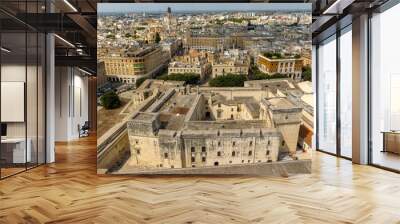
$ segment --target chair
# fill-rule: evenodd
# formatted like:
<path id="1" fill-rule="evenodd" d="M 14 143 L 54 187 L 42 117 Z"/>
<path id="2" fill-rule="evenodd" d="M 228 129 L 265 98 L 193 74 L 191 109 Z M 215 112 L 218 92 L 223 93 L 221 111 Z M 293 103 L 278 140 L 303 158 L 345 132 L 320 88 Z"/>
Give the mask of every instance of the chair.
<path id="1" fill-rule="evenodd" d="M 89 135 L 89 130 L 90 128 L 89 121 L 85 121 L 84 125 L 80 127 L 80 125 L 78 125 L 79 134 L 79 138 L 84 137 L 90 136 Z"/>

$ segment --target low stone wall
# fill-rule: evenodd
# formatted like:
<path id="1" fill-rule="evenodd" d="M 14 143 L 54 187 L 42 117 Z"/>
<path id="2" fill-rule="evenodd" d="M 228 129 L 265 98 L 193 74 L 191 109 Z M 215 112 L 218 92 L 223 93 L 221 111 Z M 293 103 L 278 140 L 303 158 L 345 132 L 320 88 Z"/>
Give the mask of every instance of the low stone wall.
<path id="1" fill-rule="evenodd" d="M 139 175 L 230 175 L 271 176 L 281 176 L 286 177 L 290 175 L 299 174 L 311 174 L 311 160 L 296 160 L 294 161 L 284 161 L 269 163 L 240 164 L 236 165 L 217 166 L 196 168 L 183 168 L 175 169 L 156 170 L 138 171 L 133 174 L 128 170 L 124 172 L 119 171 L 112 174 Z"/>
<path id="2" fill-rule="evenodd" d="M 108 149 L 103 151 L 99 154 L 97 156 L 97 165 L 98 173 L 102 173 L 106 172 L 116 164 L 123 158 L 125 154 L 130 152 L 129 141 L 129 140 L 126 128 L 122 133 L 118 136 L 108 145 Z"/>

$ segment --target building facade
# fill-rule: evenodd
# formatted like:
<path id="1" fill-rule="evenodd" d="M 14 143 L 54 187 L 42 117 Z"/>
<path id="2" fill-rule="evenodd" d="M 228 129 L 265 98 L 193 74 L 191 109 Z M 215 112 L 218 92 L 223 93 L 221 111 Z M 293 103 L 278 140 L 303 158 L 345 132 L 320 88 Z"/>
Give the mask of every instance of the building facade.
<path id="1" fill-rule="evenodd" d="M 236 62 L 232 60 L 231 61 L 225 62 L 216 63 L 212 65 L 212 77 L 214 78 L 220 76 L 226 75 L 227 74 L 248 75 L 249 71 L 249 64 L 247 63 Z"/>
<path id="2" fill-rule="evenodd" d="M 302 69 L 303 65 L 303 59 L 290 58 L 286 58 L 272 59 L 260 54 L 259 54 L 257 58 L 257 65 L 259 70 L 264 73 L 271 75 L 278 73 L 286 75 L 294 80 L 301 80 Z"/>
<path id="3" fill-rule="evenodd" d="M 210 74 L 211 70 L 211 66 L 209 63 L 195 64 L 191 64 L 179 62 L 171 62 L 168 67 L 168 74 L 182 74 L 189 73 L 196 74 L 200 75 L 200 79 L 203 80 Z"/>
<path id="4" fill-rule="evenodd" d="M 129 50 L 118 56 L 113 56 L 100 58 L 100 61 L 104 61 L 106 74 L 111 81 L 117 81 L 127 83 L 135 83 L 138 78 L 145 77 L 151 77 L 158 72 L 165 66 L 169 59 L 165 54 L 160 47 L 152 46 L 143 48 L 132 51 Z"/>

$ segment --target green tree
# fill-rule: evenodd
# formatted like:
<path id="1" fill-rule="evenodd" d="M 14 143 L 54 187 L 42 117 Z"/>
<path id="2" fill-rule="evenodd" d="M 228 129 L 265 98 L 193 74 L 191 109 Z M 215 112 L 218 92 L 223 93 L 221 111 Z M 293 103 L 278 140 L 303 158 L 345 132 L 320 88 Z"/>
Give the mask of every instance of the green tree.
<path id="1" fill-rule="evenodd" d="M 136 81 L 136 83 L 135 83 L 137 88 L 147 79 L 149 78 L 145 77 L 140 77 L 142 78 L 138 78 Z"/>
<path id="2" fill-rule="evenodd" d="M 244 75 L 228 74 L 227 75 L 221 76 L 219 76 L 209 81 L 209 85 L 213 87 L 243 87 L 244 85 L 244 81 L 248 80 L 246 79 L 248 78 Z"/>
<path id="3" fill-rule="evenodd" d="M 268 58 L 275 59 L 282 59 L 283 57 L 281 53 L 267 52 L 266 52 L 262 54 L 264 55 L 264 56 Z"/>
<path id="4" fill-rule="evenodd" d="M 117 108 L 121 106 L 121 102 L 118 95 L 113 91 L 110 91 L 104 94 L 104 95 L 100 97 L 100 102 L 103 107 L 107 109 L 113 109 Z"/>
<path id="5" fill-rule="evenodd" d="M 198 83 L 200 80 L 200 75 L 192 73 L 184 73 L 180 74 L 174 73 L 172 73 L 168 75 L 164 75 L 157 77 L 157 79 L 164 80 L 181 81 L 185 81 L 185 83 L 190 84 L 198 84 Z"/>
<path id="6" fill-rule="evenodd" d="M 303 67 L 302 72 L 302 77 L 304 81 L 312 81 L 312 74 L 311 67 L 309 66 L 305 67 Z"/>
<path id="7" fill-rule="evenodd" d="M 256 80 L 267 80 L 272 79 L 287 78 L 287 76 L 283 74 L 277 73 L 271 75 L 263 73 L 260 72 L 255 75 L 253 79 Z"/>
<path id="8" fill-rule="evenodd" d="M 115 35 L 111 34 L 109 34 L 105 36 L 107 37 L 105 38 L 114 39 L 115 39 Z"/>
<path id="9" fill-rule="evenodd" d="M 156 31 L 155 38 L 155 43 L 159 43 L 161 40 L 160 34 L 157 32 Z"/>

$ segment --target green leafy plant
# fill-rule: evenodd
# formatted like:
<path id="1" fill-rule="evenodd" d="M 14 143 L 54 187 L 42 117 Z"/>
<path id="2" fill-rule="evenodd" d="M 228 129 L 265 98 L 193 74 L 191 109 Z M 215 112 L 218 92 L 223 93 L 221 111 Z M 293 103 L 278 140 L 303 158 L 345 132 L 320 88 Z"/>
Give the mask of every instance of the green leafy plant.
<path id="1" fill-rule="evenodd" d="M 246 79 L 248 78 L 244 75 L 228 74 L 227 75 L 219 76 L 214 78 L 209 81 L 209 85 L 213 87 L 243 87 L 244 85 L 244 81 L 248 80 Z"/>
<path id="2" fill-rule="evenodd" d="M 121 102 L 118 95 L 113 91 L 110 91 L 104 94 L 104 95 L 100 97 L 100 102 L 103 107 L 107 109 L 113 109 L 117 108 L 121 106 Z"/>
<path id="3" fill-rule="evenodd" d="M 147 79 L 149 78 L 145 77 L 140 77 L 142 78 L 138 78 L 136 81 L 136 83 L 135 83 L 137 88 Z"/>
<path id="4" fill-rule="evenodd" d="M 200 79 L 200 75 L 192 73 L 184 73 L 180 74 L 174 73 L 172 73 L 168 75 L 164 75 L 157 77 L 157 79 L 164 80 L 182 81 L 184 81 L 188 84 L 196 84 L 198 83 Z"/>
<path id="5" fill-rule="evenodd" d="M 159 43 L 161 40 L 160 34 L 157 32 L 155 35 L 155 43 Z"/>
<path id="6" fill-rule="evenodd" d="M 302 72 L 302 77 L 304 81 L 311 81 L 312 77 L 312 74 L 311 67 L 309 66 L 305 67 L 303 67 Z"/>

